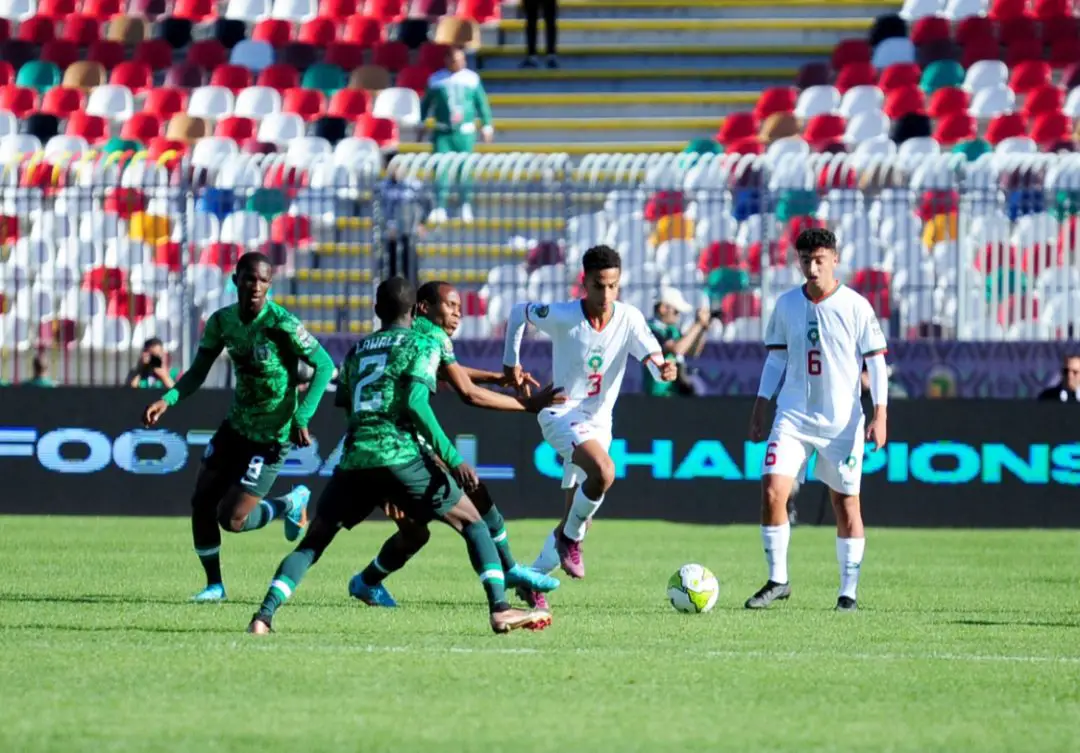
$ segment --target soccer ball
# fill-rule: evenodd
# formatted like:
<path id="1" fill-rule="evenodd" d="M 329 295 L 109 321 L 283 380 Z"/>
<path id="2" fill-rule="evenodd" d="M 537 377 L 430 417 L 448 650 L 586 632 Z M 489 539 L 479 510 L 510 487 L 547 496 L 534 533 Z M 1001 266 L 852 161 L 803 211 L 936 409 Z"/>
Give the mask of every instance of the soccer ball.
<path id="1" fill-rule="evenodd" d="M 710 570 L 698 564 L 688 564 L 683 566 L 669 578 L 667 589 L 667 595 L 672 605 L 677 611 L 685 613 L 700 613 L 707 612 L 713 608 L 717 600 L 719 592 L 718 581 Z"/>

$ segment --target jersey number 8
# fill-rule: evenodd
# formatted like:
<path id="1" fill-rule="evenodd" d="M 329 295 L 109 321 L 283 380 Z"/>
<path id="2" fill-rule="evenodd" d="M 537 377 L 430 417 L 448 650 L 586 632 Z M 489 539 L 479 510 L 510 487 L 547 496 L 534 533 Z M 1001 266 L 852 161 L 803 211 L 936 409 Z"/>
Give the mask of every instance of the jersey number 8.
<path id="1" fill-rule="evenodd" d="M 821 353 L 817 350 L 809 350 L 807 353 L 807 371 L 809 375 L 816 376 L 821 375 L 822 371 Z"/>
<path id="2" fill-rule="evenodd" d="M 369 399 L 363 399 L 363 391 L 365 387 L 378 380 L 382 375 L 386 367 L 387 357 L 384 353 L 362 358 L 358 365 L 358 373 L 363 375 L 355 385 L 353 399 L 353 413 L 378 410 L 382 407 L 382 393 L 377 393 Z"/>

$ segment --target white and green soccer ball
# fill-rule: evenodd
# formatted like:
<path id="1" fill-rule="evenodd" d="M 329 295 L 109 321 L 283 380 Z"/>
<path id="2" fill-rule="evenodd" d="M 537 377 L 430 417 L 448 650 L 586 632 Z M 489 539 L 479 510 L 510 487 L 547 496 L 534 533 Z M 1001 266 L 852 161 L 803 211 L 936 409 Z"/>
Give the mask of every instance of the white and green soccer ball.
<path id="1" fill-rule="evenodd" d="M 719 583 L 711 571 L 699 564 L 688 564 L 683 566 L 669 578 L 667 589 L 667 595 L 672 605 L 677 611 L 685 613 L 706 613 L 713 608 L 717 600 L 719 592 Z"/>

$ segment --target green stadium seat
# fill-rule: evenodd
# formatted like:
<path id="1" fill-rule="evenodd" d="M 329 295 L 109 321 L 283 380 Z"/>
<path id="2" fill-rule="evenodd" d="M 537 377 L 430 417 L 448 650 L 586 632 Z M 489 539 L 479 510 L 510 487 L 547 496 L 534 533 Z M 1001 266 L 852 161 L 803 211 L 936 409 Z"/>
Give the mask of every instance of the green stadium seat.
<path id="1" fill-rule="evenodd" d="M 311 66 L 304 74 L 301 83 L 302 88 L 321 90 L 328 98 L 339 90 L 345 88 L 347 81 L 346 75 L 342 69 L 336 65 L 322 63 Z"/>

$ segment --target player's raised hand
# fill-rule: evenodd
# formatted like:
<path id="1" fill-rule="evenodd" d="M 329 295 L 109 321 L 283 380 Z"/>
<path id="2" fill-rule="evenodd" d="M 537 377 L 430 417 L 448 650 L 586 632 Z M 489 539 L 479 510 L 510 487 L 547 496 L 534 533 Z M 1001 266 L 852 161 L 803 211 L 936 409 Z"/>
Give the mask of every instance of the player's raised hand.
<path id="1" fill-rule="evenodd" d="M 299 447 L 309 447 L 312 443 L 312 438 L 307 427 L 298 426 L 294 424 L 291 430 L 291 435 L 290 439 L 294 446 Z"/>
<path id="2" fill-rule="evenodd" d="M 672 382 L 676 380 L 678 375 L 678 366 L 676 362 L 672 361 L 664 361 L 660 368 L 661 379 L 665 382 Z"/>
<path id="3" fill-rule="evenodd" d="M 529 412 L 536 413 L 543 409 L 553 405 L 566 403 L 567 399 L 562 387 L 556 387 L 550 383 L 539 392 L 533 395 L 524 402 L 526 408 Z"/>
<path id="4" fill-rule="evenodd" d="M 144 411 L 142 421 L 145 428 L 150 428 L 157 424 L 161 417 L 167 410 L 169 406 L 164 400 L 158 400 L 147 407 Z"/>
<path id="5" fill-rule="evenodd" d="M 470 493 L 476 490 L 479 485 L 479 478 L 475 470 L 468 464 L 463 462 L 454 468 L 450 469 L 450 473 L 466 493 Z"/>
<path id="6" fill-rule="evenodd" d="M 504 365 L 504 379 L 503 386 L 512 388 L 518 391 L 519 395 L 523 395 L 527 396 L 531 393 L 525 380 L 525 373 L 520 365 L 514 366 L 508 366 Z"/>
<path id="7" fill-rule="evenodd" d="M 875 410 L 874 416 L 866 430 L 866 437 L 867 441 L 873 442 L 876 449 L 879 450 L 883 448 L 887 440 L 887 421 L 886 416 L 883 412 Z"/>

